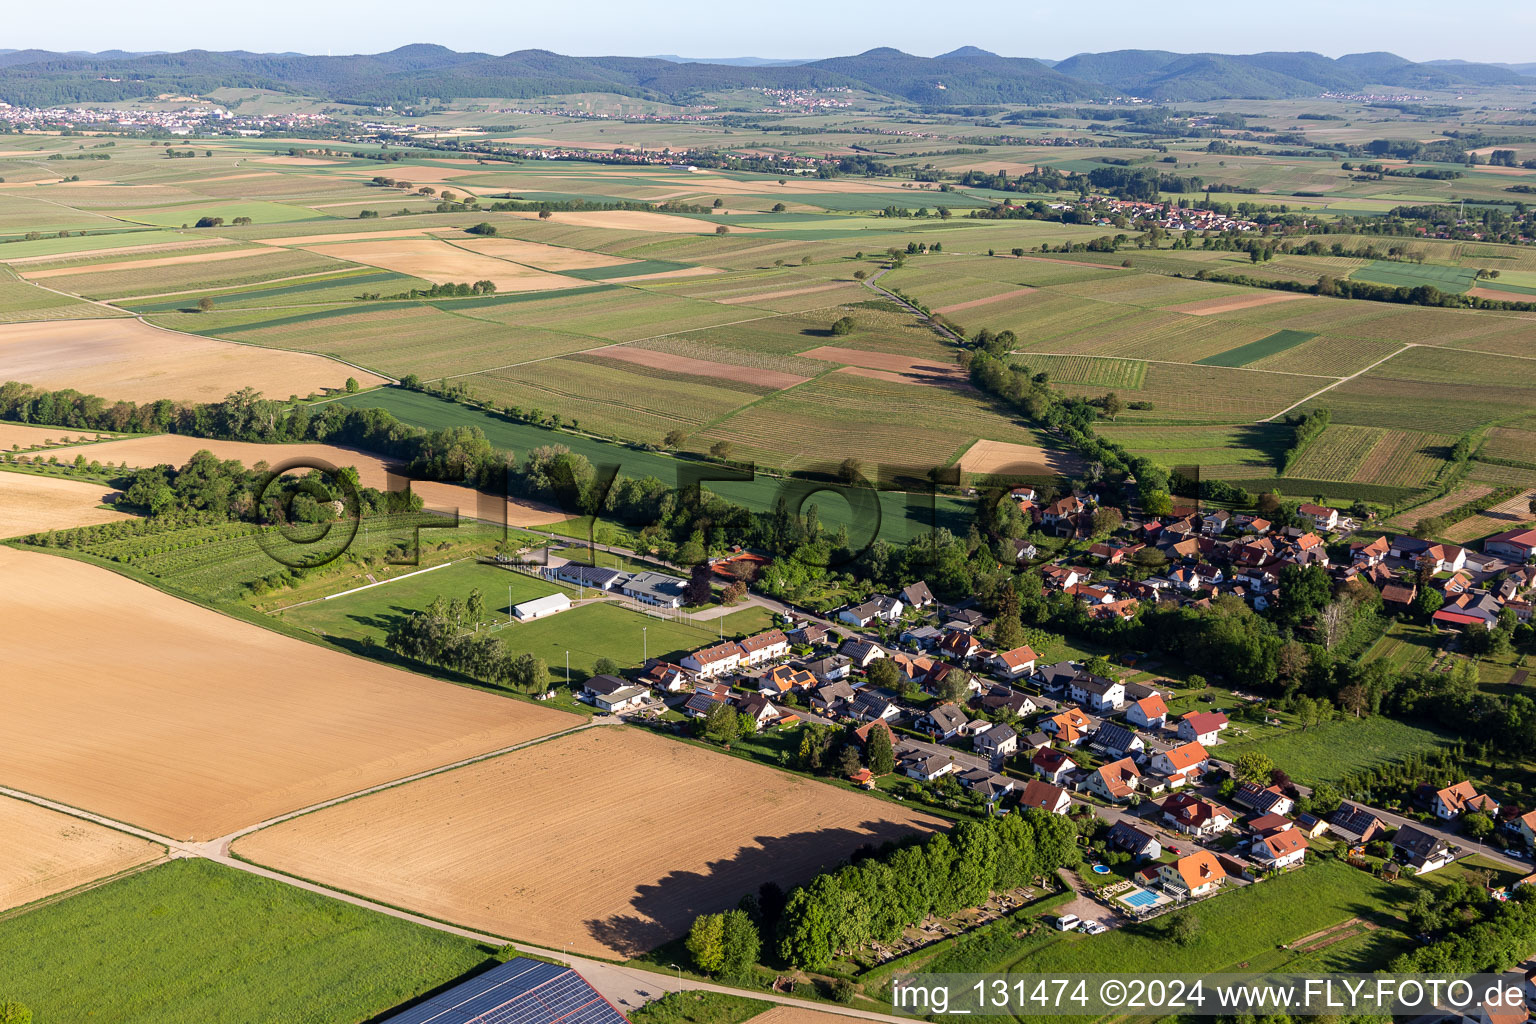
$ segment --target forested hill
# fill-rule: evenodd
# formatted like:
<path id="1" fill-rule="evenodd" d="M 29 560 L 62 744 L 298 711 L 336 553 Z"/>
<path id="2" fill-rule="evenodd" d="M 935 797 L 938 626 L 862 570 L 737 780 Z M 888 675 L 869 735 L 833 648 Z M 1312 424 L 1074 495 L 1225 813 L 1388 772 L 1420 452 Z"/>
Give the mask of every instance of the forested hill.
<path id="1" fill-rule="evenodd" d="M 1378 87 L 1428 89 L 1536 83 L 1514 68 L 1463 62 L 1415 63 L 1389 53 L 1354 54 L 1335 59 L 1313 53 L 1183 54 L 1145 49 L 1081 54 L 1052 65 L 1031 58 L 1005 57 L 970 46 L 930 59 L 887 48 L 800 64 L 686 63 L 651 57 L 573 57 L 542 50 L 524 50 L 502 55 L 458 52 L 439 46 L 418 43 L 380 54 L 341 56 L 220 52 L 62 54 L 35 50 L 0 51 L 0 100 L 24 106 L 114 102 L 166 93 L 206 93 L 221 87 L 263 88 L 350 103 L 403 105 L 465 97 L 529 98 L 583 92 L 605 92 L 684 104 L 721 91 L 755 87 L 784 89 L 849 88 L 919 104 L 1039 103 L 1133 95 L 1159 101 L 1300 97 Z"/>

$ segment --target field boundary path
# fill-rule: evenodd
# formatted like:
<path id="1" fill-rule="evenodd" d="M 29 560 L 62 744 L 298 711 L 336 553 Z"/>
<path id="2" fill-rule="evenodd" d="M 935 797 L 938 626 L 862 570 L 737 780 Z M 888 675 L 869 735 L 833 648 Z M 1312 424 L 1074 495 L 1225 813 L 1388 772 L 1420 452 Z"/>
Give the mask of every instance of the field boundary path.
<path id="1" fill-rule="evenodd" d="M 877 285 L 877 281 L 892 269 L 888 267 L 879 270 L 874 274 L 861 282 L 866 287 L 896 303 L 929 326 L 958 345 L 964 345 L 964 339 L 954 331 L 935 320 L 930 314 L 925 313 L 910 302 L 896 294 Z"/>
<path id="2" fill-rule="evenodd" d="M 1355 379 L 1412 348 L 1421 347 L 1416 343 L 1404 343 L 1401 348 L 1346 377 L 1339 378 L 1332 383 L 1268 417 L 1258 420 L 1257 422 L 1273 422 L 1298 407 L 1339 386 Z"/>

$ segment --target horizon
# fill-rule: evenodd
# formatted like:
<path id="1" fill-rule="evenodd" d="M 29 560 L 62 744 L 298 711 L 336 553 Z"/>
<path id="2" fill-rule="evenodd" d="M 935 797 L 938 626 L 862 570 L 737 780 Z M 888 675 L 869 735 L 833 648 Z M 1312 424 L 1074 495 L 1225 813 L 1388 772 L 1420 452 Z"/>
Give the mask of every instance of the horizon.
<path id="1" fill-rule="evenodd" d="M 260 25 L 231 19 L 182 24 L 173 5 L 157 0 L 128 9 L 105 0 L 82 0 L 65 23 L 36 7 L 14 11 L 7 32 L 13 49 L 95 53 L 107 50 L 172 53 L 193 50 L 350 56 L 378 53 L 425 41 L 461 52 L 505 53 L 538 48 L 573 56 L 702 55 L 810 61 L 860 53 L 882 45 L 925 57 L 972 45 L 979 34 L 995 40 L 981 48 L 1003 55 L 1060 61 L 1079 53 L 1142 49 L 1233 54 L 1308 51 L 1335 58 L 1348 53 L 1388 51 L 1413 61 L 1462 60 L 1477 63 L 1523 63 L 1532 60 L 1526 41 L 1536 33 L 1536 8 L 1510 0 L 1496 0 L 1483 13 L 1487 22 L 1501 21 L 1505 28 L 1495 38 L 1475 40 L 1476 54 L 1445 44 L 1445 33 L 1425 34 L 1418 28 L 1444 9 L 1425 0 L 1406 0 L 1389 23 L 1371 11 L 1310 0 L 1296 0 L 1281 27 L 1257 12 L 1237 11 L 1213 25 L 1203 5 L 1181 0 L 1149 26 L 1142 7 L 1127 0 L 1107 0 L 1098 8 L 1105 16 L 1085 25 L 1074 11 L 1012 10 L 1007 24 L 981 28 L 971 23 L 933 26 L 932 9 L 906 0 L 887 5 L 885 23 L 872 25 L 862 11 L 832 9 L 798 0 L 775 7 L 773 23 L 739 20 L 702 0 L 680 2 L 664 22 L 636 15 L 632 6 L 609 0 L 594 0 L 578 26 L 554 9 L 520 10 L 517 26 L 505 25 L 505 10 L 485 0 L 471 0 L 453 24 L 433 26 L 431 39 L 407 38 L 422 29 L 406 19 L 414 10 L 395 0 L 374 6 L 368 24 L 358 24 L 350 11 L 285 0 L 271 0 Z M 1328 25 L 1325 41 L 1317 25 Z"/>

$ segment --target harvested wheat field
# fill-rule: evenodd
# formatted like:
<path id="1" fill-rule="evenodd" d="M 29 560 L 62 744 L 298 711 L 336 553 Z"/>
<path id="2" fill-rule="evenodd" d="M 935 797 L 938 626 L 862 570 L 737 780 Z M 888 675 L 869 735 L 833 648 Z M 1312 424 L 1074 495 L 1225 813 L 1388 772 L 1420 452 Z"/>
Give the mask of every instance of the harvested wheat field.
<path id="1" fill-rule="evenodd" d="M 0 797 L 0 911 L 27 904 L 158 859 L 166 854 L 164 847 L 21 800 Z"/>
<path id="2" fill-rule="evenodd" d="M 859 847 L 942 825 L 940 821 L 903 807 L 627 727 L 598 727 L 276 825 L 241 840 L 234 849 L 246 858 L 320 882 L 492 933 L 591 955 L 628 958 L 684 933 L 696 914 L 726 909 L 770 879 L 790 889 Z"/>
<path id="3" fill-rule="evenodd" d="M 27 280 L 38 280 L 61 276 L 89 273 L 99 273 L 201 263 L 208 263 L 273 254 L 278 250 L 267 248 L 240 248 L 135 260 L 68 266 L 37 270 L 23 269 L 18 272 Z"/>
<path id="4" fill-rule="evenodd" d="M 0 380 L 17 380 L 48 389 L 72 388 L 109 399 L 142 402 L 164 399 L 208 402 L 248 385 L 274 399 L 342 387 L 349 376 L 366 386 L 386 382 L 384 378 L 320 356 L 240 345 L 163 330 L 129 318 L 82 321 L 46 321 L 0 325 Z"/>
<path id="5" fill-rule="evenodd" d="M 706 234 L 713 233 L 715 227 L 709 223 L 680 216 L 637 210 L 589 211 L 559 211 L 552 214 L 551 224 L 620 230 L 666 233 L 689 233 Z M 536 212 L 509 214 L 524 219 L 539 219 Z M 731 233 L 754 233 L 756 229 L 732 227 Z"/>
<path id="6" fill-rule="evenodd" d="M 491 280 L 501 292 L 557 289 L 580 286 L 586 282 L 545 272 L 463 249 L 437 239 L 376 239 L 370 236 L 362 236 L 356 241 L 305 247 L 310 251 L 409 275 L 439 284 Z"/>
<path id="7" fill-rule="evenodd" d="M 5 707 L 9 738 L 0 748 L 0 783 L 176 838 L 210 839 L 287 812 L 465 758 L 533 739 L 580 723 L 570 714 L 441 682 L 318 647 L 175 598 L 96 566 L 40 553 L 0 548 L 0 619 L 6 636 L 7 670 L 0 674 L 0 705 Z"/>
<path id="8" fill-rule="evenodd" d="M 378 239 L 407 238 L 430 238 L 429 227 L 390 229 L 371 231 L 361 227 L 354 231 L 278 237 L 251 240 L 258 244 L 273 246 L 302 246 L 332 243 L 353 242 Z"/>
<path id="9" fill-rule="evenodd" d="M 1002 474 L 1021 475 L 1070 475 L 1082 471 L 1081 459 L 1073 453 L 1046 449 L 1041 447 L 982 439 L 973 444 L 959 460 L 959 466 L 963 473 L 982 475 Z"/>
<path id="10" fill-rule="evenodd" d="M 613 346 L 591 354 L 595 357 L 649 367 L 676 373 L 734 381 L 749 381 L 753 384 L 781 390 L 804 382 L 810 378 L 792 373 L 711 361 L 665 352 L 627 346 Z"/>
<path id="11" fill-rule="evenodd" d="M 0 472 L 0 539 L 41 531 L 91 525 L 131 518 L 127 514 L 99 507 L 116 491 L 104 485 L 17 472 Z"/>
<path id="12" fill-rule="evenodd" d="M 508 260 L 542 270 L 558 272 L 566 270 L 596 268 L 628 264 L 636 261 L 606 254 L 504 237 L 485 237 L 467 235 L 453 240 L 454 245 L 496 258 Z"/>
<path id="13" fill-rule="evenodd" d="M 222 460 L 236 460 L 251 468 L 264 461 L 270 467 L 302 459 L 295 471 L 304 472 L 311 468 L 352 466 L 357 469 L 360 485 L 381 490 L 400 490 L 409 483 L 414 492 L 421 496 L 427 509 L 500 523 L 503 503 L 508 526 L 531 526 L 557 522 L 570 518 L 556 508 L 536 502 L 499 498 L 462 485 L 428 481 L 409 481 L 399 470 L 398 464 L 365 451 L 315 443 L 269 444 L 202 439 L 181 435 L 165 434 L 111 441 L 90 446 L 81 452 L 91 459 L 139 468 L 165 464 L 181 467 L 198 451 L 207 450 Z"/>
<path id="14" fill-rule="evenodd" d="M 1193 315 L 1204 316 L 1237 311 L 1305 298 L 1304 294 L 1271 292 L 1256 294 L 1243 294 L 1217 297 L 1162 307 L 1165 312 L 1178 312 Z"/>

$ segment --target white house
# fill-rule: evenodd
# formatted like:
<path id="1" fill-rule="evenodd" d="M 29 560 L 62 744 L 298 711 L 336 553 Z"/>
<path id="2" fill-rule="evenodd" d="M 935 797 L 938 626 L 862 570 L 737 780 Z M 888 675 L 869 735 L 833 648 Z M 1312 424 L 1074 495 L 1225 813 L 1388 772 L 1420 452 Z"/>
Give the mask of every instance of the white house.
<path id="1" fill-rule="evenodd" d="M 1126 720 L 1132 724 L 1145 729 L 1160 729 L 1166 724 L 1168 710 L 1162 697 L 1156 693 L 1130 704 L 1126 711 Z"/>
<path id="2" fill-rule="evenodd" d="M 1018 750 L 1018 736 L 1016 731 L 1007 725 L 997 724 L 973 736 L 973 748 L 978 755 L 989 757 L 996 761 L 1013 755 Z"/>
<path id="3" fill-rule="evenodd" d="M 1158 870 L 1159 881 L 1164 890 L 1177 897 L 1195 898 L 1213 892 L 1223 884 L 1228 876 L 1215 855 L 1207 850 L 1201 850 L 1171 862 L 1162 864 Z"/>
<path id="4" fill-rule="evenodd" d="M 1301 864 L 1304 860 L 1308 844 L 1305 836 L 1300 829 L 1289 828 L 1254 840 L 1250 848 L 1250 858 L 1266 868 L 1281 869 Z"/>
<path id="5" fill-rule="evenodd" d="M 1154 755 L 1151 762 L 1154 770 L 1169 777 L 1180 777 L 1180 785 L 1185 778 L 1202 773 L 1208 762 L 1208 754 L 1200 743 L 1191 741 L 1158 753 Z"/>
<path id="6" fill-rule="evenodd" d="M 844 609 L 838 613 L 839 621 L 861 628 L 865 627 L 876 621 L 893 622 L 899 620 L 905 607 L 902 601 L 884 596 L 878 596 L 859 605 Z"/>
<path id="7" fill-rule="evenodd" d="M 967 716 L 954 703 L 943 703 L 934 707 L 922 720 L 936 738 L 941 741 L 947 741 L 960 735 L 967 722 Z"/>
<path id="8" fill-rule="evenodd" d="M 1113 710 L 1123 703 L 1125 698 L 1125 688 L 1120 681 L 1102 678 L 1084 671 L 1069 684 L 1069 695 L 1071 699 L 1092 710 L 1098 712 Z"/>
<path id="9" fill-rule="evenodd" d="M 753 667 L 786 655 L 789 650 L 789 642 L 787 637 L 780 629 L 773 629 L 746 638 L 738 643 L 741 654 L 741 664 L 745 667 Z"/>
<path id="10" fill-rule="evenodd" d="M 993 671 L 995 675 L 1008 680 L 1015 680 L 1034 671 L 1037 660 L 1037 656 L 1030 646 L 1025 645 L 1011 650 L 994 654 L 992 660 Z"/>
<path id="11" fill-rule="evenodd" d="M 683 667 L 706 679 L 713 678 L 736 671 L 742 664 L 742 653 L 739 643 L 727 642 L 696 651 L 684 657 L 680 663 Z"/>
<path id="12" fill-rule="evenodd" d="M 1177 729 L 1178 738 L 1186 742 L 1197 742 L 1206 747 L 1214 745 L 1219 741 L 1220 733 L 1228 727 L 1229 719 L 1223 712 L 1193 712 L 1180 719 Z"/>
<path id="13" fill-rule="evenodd" d="M 1024 787 L 1019 800 L 1019 806 L 1024 809 L 1041 809 L 1053 814 L 1065 814 L 1071 809 L 1071 798 L 1069 792 L 1065 789 L 1040 780 L 1030 780 Z"/>
<path id="14" fill-rule="evenodd" d="M 567 611 L 572 605 L 570 598 L 562 593 L 548 595 L 515 605 L 512 610 L 514 617 L 521 621 L 528 621 Z"/>

